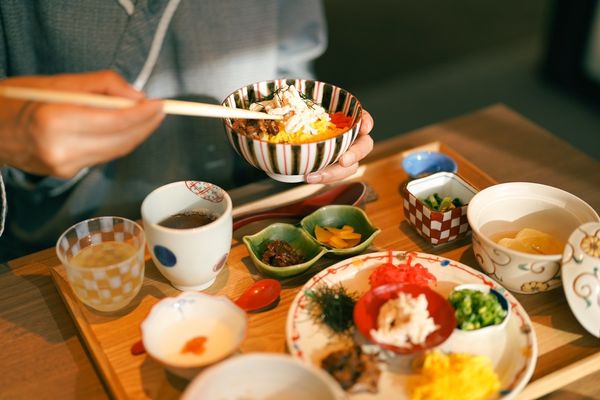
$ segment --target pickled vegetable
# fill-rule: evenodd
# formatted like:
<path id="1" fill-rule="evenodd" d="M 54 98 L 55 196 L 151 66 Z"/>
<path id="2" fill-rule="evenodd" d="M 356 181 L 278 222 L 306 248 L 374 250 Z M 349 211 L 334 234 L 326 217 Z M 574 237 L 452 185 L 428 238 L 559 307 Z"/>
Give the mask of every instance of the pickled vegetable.
<path id="1" fill-rule="evenodd" d="M 458 197 L 453 199 L 449 196 L 443 198 L 437 193 L 435 193 L 422 200 L 423 203 L 432 210 L 437 211 L 444 212 L 456 208 L 460 207 L 463 205 L 461 200 Z"/>
<path id="2" fill-rule="evenodd" d="M 318 241 L 328 246 L 338 249 L 350 248 L 357 245 L 361 239 L 361 233 L 355 232 L 353 227 L 349 225 L 345 225 L 341 228 L 329 227 L 322 227 L 318 225 L 315 228 L 315 236 Z"/>

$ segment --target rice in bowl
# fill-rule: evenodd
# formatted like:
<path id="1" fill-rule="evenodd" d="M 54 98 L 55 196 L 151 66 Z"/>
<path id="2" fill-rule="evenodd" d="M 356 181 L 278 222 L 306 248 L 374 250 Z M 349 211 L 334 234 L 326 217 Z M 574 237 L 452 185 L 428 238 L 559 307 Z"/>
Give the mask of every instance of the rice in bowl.
<path id="1" fill-rule="evenodd" d="M 356 139 L 359 130 L 362 108 L 357 98 L 345 90 L 333 85 L 318 81 L 289 79 L 255 83 L 238 89 L 224 100 L 223 105 L 230 107 L 277 113 L 284 116 L 283 120 L 239 120 L 225 119 L 225 126 L 229 141 L 237 152 L 256 168 L 263 170 L 274 179 L 285 182 L 302 182 L 306 174 L 318 171 L 337 161 Z"/>

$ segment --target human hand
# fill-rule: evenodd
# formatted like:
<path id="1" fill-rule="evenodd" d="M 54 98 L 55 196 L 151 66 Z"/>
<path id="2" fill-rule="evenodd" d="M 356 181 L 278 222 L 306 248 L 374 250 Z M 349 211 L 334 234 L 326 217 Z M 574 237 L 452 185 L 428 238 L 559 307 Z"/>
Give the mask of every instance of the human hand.
<path id="1" fill-rule="evenodd" d="M 143 94 L 132 88 L 123 78 L 113 71 L 101 71 L 97 72 L 48 76 L 34 76 L 10 78 L 0 81 L 0 85 L 30 87 L 93 93 L 125 97 L 138 101 L 137 105 L 124 109 L 106 109 L 75 105 L 40 103 L 0 98 L 0 164 L 7 164 L 37 175 L 50 175 L 62 178 L 70 178 L 86 167 L 109 161 L 128 154 L 147 138 L 159 125 L 164 117 L 161 102 L 146 100 Z"/>
<path id="2" fill-rule="evenodd" d="M 361 116 L 361 127 L 357 138 L 347 152 L 342 155 L 338 162 L 325 168 L 321 171 L 308 174 L 305 180 L 309 183 L 329 183 L 343 179 L 355 173 L 359 166 L 358 162 L 371 152 L 373 148 L 373 140 L 369 134 L 373 128 L 374 122 L 372 116 L 364 109 Z"/>

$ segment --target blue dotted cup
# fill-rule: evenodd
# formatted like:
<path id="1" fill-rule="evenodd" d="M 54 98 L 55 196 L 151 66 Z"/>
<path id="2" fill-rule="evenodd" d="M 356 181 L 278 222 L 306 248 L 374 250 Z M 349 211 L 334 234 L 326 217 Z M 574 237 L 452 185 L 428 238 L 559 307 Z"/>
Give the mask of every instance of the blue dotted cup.
<path id="1" fill-rule="evenodd" d="M 162 186 L 150 193 L 144 200 L 141 207 L 141 212 L 148 245 L 152 258 L 159 271 L 176 288 L 182 291 L 202 290 L 211 286 L 226 263 L 232 241 L 232 203 L 228 194 L 221 188 L 211 183 L 199 181 L 179 181 Z M 210 222 L 195 227 L 173 227 L 164 222 L 174 216 L 202 214 L 210 217 Z"/>

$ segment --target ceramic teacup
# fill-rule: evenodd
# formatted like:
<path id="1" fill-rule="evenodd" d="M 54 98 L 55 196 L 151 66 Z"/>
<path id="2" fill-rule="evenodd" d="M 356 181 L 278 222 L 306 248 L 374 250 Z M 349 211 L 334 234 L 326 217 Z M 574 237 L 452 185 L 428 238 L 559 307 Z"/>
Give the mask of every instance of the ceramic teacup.
<path id="1" fill-rule="evenodd" d="M 162 186 L 150 193 L 142 203 L 141 211 L 149 249 L 156 266 L 175 288 L 183 291 L 190 290 L 202 290 L 210 287 L 225 264 L 230 249 L 232 237 L 232 203 L 228 194 L 221 188 L 211 183 L 198 181 L 179 181 Z M 168 217 L 189 213 L 205 213 L 216 219 L 204 225 L 181 229 L 161 226 Z"/>

